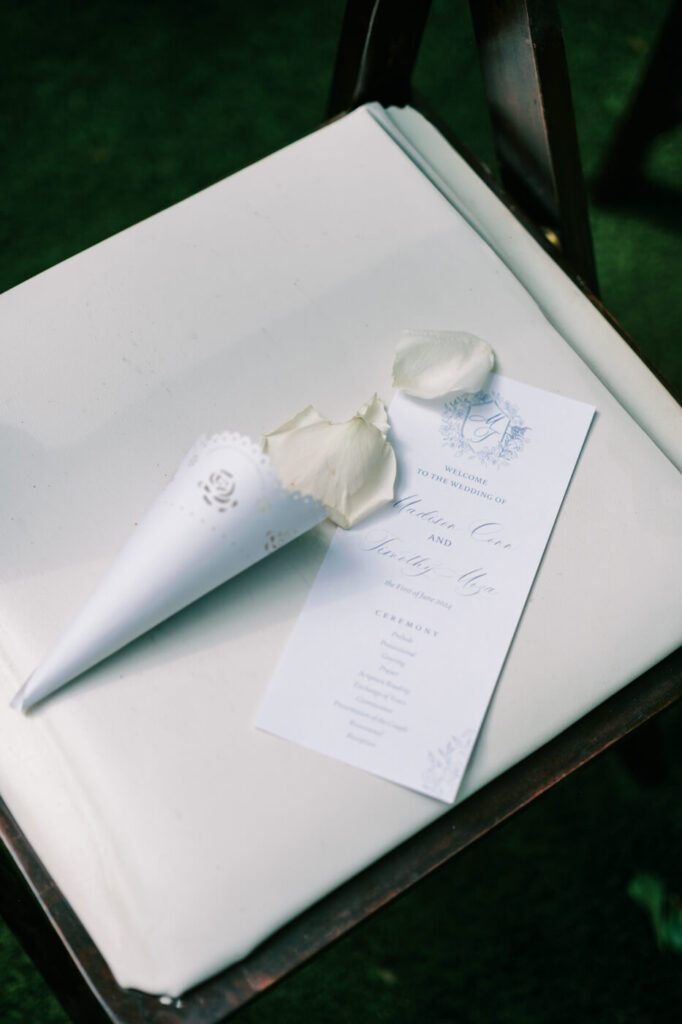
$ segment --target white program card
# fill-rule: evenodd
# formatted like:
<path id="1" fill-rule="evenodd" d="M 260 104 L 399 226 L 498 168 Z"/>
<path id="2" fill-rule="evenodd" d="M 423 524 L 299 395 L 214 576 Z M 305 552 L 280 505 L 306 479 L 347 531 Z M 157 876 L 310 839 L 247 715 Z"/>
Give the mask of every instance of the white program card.
<path id="1" fill-rule="evenodd" d="M 446 802 L 453 802 L 592 419 L 593 407 L 493 374 L 483 392 L 428 401 L 397 395 L 390 407 L 391 436 L 399 463 L 395 502 L 350 531 L 337 531 L 256 720 L 257 727 Z"/>

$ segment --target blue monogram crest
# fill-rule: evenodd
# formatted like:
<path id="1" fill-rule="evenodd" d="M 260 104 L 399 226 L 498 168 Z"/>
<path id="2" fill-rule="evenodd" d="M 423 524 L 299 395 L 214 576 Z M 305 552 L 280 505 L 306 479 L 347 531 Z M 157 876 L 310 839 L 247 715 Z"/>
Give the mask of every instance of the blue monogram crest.
<path id="1" fill-rule="evenodd" d="M 454 449 L 456 454 L 474 458 L 484 464 L 495 465 L 509 463 L 520 454 L 529 440 L 527 434 L 529 430 L 519 415 L 517 407 L 503 399 L 496 391 L 481 391 L 476 393 L 458 396 L 445 404 L 441 424 L 443 445 Z"/>

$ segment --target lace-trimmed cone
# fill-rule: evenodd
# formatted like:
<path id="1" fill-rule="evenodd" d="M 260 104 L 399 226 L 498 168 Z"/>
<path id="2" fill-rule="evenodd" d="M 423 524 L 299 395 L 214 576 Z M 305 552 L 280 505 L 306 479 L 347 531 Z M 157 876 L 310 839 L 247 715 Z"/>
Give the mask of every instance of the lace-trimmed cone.
<path id="1" fill-rule="evenodd" d="M 257 444 L 240 435 L 227 433 L 200 439 L 184 459 L 170 484 L 163 490 L 114 559 L 100 583 L 51 650 L 12 701 L 13 708 L 26 710 L 172 615 L 327 518 L 327 507 L 309 497 L 283 488 L 268 459 Z"/>

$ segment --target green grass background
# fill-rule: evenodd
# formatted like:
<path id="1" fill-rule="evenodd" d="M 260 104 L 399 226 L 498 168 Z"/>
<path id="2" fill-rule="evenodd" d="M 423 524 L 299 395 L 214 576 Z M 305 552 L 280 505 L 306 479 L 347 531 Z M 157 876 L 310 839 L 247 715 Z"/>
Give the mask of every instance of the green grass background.
<path id="1" fill-rule="evenodd" d="M 343 6 L 342 0 L 273 2 L 92 0 L 84 2 L 25 0 L 0 8 L 0 147 L 0 292 L 269 153 L 315 127 L 323 118 Z M 615 754 L 608 754 L 568 781 L 246 1010 L 240 1018 L 250 1024 L 365 1021 L 539 1024 L 579 1020 L 642 1024 L 676 1021 L 682 1016 L 682 958 L 658 950 L 650 923 L 625 893 L 629 880 L 639 869 L 652 871 L 682 893 L 679 730 L 682 714 L 676 710 L 663 721 L 671 778 L 652 790 L 634 783 Z M 668 190 L 666 201 L 607 208 L 593 205 L 591 214 L 603 300 L 663 373 L 682 390 L 680 263 L 681 132 L 678 128 L 657 140 L 647 163 L 648 178 Z M 666 13 L 667 3 L 627 0 L 560 0 L 582 152 L 588 179 L 593 181 Z M 492 148 L 467 6 L 462 0 L 435 0 L 414 83 L 470 148 L 492 163 Z M 65 1024 L 65 1016 L 7 930 L 0 923 L 0 1023 L 5 1024 Z"/>

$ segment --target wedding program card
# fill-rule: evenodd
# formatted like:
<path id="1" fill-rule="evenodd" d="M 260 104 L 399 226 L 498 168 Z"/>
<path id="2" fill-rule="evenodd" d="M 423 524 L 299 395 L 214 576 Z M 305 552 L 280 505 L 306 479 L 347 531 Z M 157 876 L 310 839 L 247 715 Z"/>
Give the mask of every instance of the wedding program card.
<path id="1" fill-rule="evenodd" d="M 391 436 L 399 466 L 394 503 L 350 531 L 338 529 L 255 722 L 257 727 L 444 801 L 453 802 L 593 416 L 592 407 L 493 374 L 484 392 L 426 402 L 399 394 L 390 407 Z"/>

